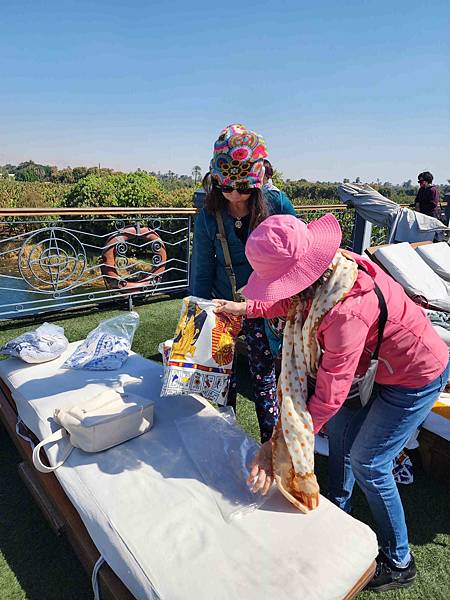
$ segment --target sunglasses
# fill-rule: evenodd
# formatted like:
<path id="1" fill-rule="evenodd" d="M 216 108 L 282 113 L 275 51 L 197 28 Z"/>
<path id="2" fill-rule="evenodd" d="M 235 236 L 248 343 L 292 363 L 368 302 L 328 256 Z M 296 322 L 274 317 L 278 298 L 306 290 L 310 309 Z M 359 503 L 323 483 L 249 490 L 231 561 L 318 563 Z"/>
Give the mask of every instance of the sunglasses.
<path id="1" fill-rule="evenodd" d="M 231 192 L 236 191 L 241 195 L 249 195 L 253 192 L 253 188 L 235 188 L 231 186 L 227 185 L 222 186 L 218 184 L 215 184 L 215 188 L 219 190 L 223 193 L 233 193 Z"/>

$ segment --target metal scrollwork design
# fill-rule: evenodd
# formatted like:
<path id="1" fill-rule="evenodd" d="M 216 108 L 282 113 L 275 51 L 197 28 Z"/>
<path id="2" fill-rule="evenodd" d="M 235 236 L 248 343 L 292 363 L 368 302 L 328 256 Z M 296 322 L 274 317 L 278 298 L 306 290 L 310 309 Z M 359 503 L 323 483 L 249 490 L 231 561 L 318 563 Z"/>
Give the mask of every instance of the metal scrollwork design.
<path id="1" fill-rule="evenodd" d="M 19 252 L 18 259 L 18 268 L 23 279 L 34 289 L 54 293 L 69 288 L 81 279 L 87 265 L 87 257 L 83 246 L 75 235 L 59 227 L 53 227 L 37 231 L 25 239 Z"/>

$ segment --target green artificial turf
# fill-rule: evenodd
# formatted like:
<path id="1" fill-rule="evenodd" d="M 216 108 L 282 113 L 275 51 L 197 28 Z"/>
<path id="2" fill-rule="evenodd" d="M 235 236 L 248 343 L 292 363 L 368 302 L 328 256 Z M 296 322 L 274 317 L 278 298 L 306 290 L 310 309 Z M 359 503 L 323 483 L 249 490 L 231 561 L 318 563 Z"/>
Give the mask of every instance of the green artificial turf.
<path id="1" fill-rule="evenodd" d="M 82 569 L 76 557 L 64 539 L 55 535 L 43 518 L 16 472 L 20 458 L 4 429 L 0 425 L 0 600 L 81 600 L 92 598 L 89 578 Z M 370 600 L 374 598 L 390 600 L 450 600 L 450 491 L 424 473 L 417 462 L 415 466 L 415 481 L 413 485 L 400 487 L 408 522 L 410 538 L 419 573 L 418 579 L 414 586 L 405 590 L 389 592 L 382 595 L 364 592 L 358 597 L 362 600 Z M 136 309 L 142 319 L 134 339 L 133 350 L 148 358 L 161 360 L 157 350 L 159 342 L 172 337 L 180 309 L 180 300 L 152 301 Z M 238 357 L 238 420 L 247 432 L 258 438 L 258 428 L 253 404 L 247 398 L 251 396 L 248 369 L 244 357 Z M 81 339 L 103 319 L 116 315 L 119 311 L 95 311 L 88 314 L 81 313 L 73 317 L 66 316 L 51 321 L 63 326 L 70 341 Z M 20 333 L 36 327 L 30 322 L 5 323 L 0 334 L 0 345 Z M 364 496 L 356 489 L 354 503 L 354 516 L 373 527 L 373 522 Z M 323 492 L 326 490 L 327 459 L 317 456 L 316 469 Z M 262 589 L 261 598 L 266 600 Z"/>

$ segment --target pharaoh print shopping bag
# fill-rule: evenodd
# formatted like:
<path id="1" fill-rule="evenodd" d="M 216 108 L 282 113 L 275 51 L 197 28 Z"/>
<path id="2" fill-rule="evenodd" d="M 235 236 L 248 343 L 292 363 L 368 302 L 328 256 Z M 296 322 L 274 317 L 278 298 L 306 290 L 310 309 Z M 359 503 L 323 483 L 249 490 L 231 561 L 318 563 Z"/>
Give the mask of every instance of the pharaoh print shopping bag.
<path id="1" fill-rule="evenodd" d="M 165 368 L 163 385 L 161 395 L 198 394 L 211 401 L 221 404 L 226 403 L 233 362 L 236 338 L 241 328 L 242 318 L 222 313 L 217 315 L 214 311 L 214 305 L 212 301 L 191 296 L 183 299 L 181 314 Z"/>

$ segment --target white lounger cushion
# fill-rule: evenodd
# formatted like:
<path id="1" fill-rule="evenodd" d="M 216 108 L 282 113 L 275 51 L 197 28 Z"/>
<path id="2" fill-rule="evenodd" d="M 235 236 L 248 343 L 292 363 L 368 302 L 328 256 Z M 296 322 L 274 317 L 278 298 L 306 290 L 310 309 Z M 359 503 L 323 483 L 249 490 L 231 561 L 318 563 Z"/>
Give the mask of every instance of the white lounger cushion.
<path id="1" fill-rule="evenodd" d="M 89 455 L 76 448 L 65 464 L 57 470 L 56 476 L 79 513 L 95 544 L 106 561 L 139 600 L 155 597 L 154 589 L 162 600 L 216 600 L 276 598 L 280 600 L 329 600 L 342 598 L 365 572 L 377 554 L 377 539 L 369 527 L 347 515 L 322 497 L 319 509 L 307 515 L 300 514 L 277 493 L 259 510 L 228 525 L 223 519 L 213 498 L 218 492 L 205 486 L 183 447 L 174 422 L 178 418 L 197 414 L 200 419 L 214 409 L 191 397 L 159 398 L 162 367 L 133 353 L 119 372 L 64 371 L 60 366 L 76 345 L 71 344 L 68 351 L 58 359 L 44 365 L 26 365 L 17 359 L 0 362 L 0 376 L 10 389 L 22 420 L 41 439 L 49 434 L 54 427 L 51 417 L 54 409 L 73 405 L 81 398 L 93 396 L 106 386 L 116 386 L 121 381 L 129 392 L 151 397 L 155 402 L 154 428 L 145 434 L 104 452 Z M 55 448 L 49 452 L 50 462 L 56 459 Z"/>
<path id="2" fill-rule="evenodd" d="M 447 242 L 438 242 L 440 243 L 422 245 L 417 247 L 416 251 L 420 256 L 431 268 L 431 269 L 447 282 L 450 282 L 450 247 Z"/>
<path id="3" fill-rule="evenodd" d="M 402 243 L 381 247 L 375 251 L 374 255 L 379 262 L 383 265 L 388 272 L 405 290 L 410 296 L 419 295 L 425 297 L 430 304 L 438 308 L 445 310 L 450 310 L 450 285 L 443 280 L 428 266 L 408 243 Z"/>

